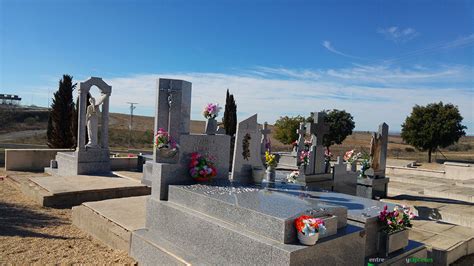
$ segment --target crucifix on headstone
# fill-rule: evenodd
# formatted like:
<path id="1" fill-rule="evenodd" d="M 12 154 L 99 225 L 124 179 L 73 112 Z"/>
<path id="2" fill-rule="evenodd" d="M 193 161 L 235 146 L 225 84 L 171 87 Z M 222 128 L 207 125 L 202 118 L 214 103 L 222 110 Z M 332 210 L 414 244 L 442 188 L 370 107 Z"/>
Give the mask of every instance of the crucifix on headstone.
<path id="1" fill-rule="evenodd" d="M 271 152 L 271 146 L 269 138 L 267 137 L 271 132 L 270 128 L 269 130 L 268 128 L 268 124 L 269 123 L 265 122 L 264 123 L 261 130 L 260 128 L 261 135 L 262 133 L 261 144 L 261 154 L 264 155 L 266 151 Z"/>
<path id="2" fill-rule="evenodd" d="M 167 88 L 161 88 L 158 90 L 166 92 L 167 96 L 168 110 L 168 115 L 166 123 L 167 127 L 166 129 L 169 133 L 172 130 L 171 127 L 170 123 L 171 119 L 171 108 L 173 104 L 173 91 L 174 93 L 173 87 L 173 83 L 172 85 L 173 80 L 169 80 L 169 87 Z"/>
<path id="3" fill-rule="evenodd" d="M 169 134 L 178 144 L 181 135 L 185 134 L 189 134 L 189 123 L 191 99 L 191 83 L 181 80 L 159 79 L 157 83 L 157 95 L 154 132 L 157 133 L 161 129 L 167 130 Z M 155 149 L 154 153 L 155 157 L 155 162 L 169 162 L 170 160 L 159 158 Z"/>
<path id="4" fill-rule="evenodd" d="M 325 163 L 324 154 L 323 137 L 329 130 L 329 125 L 325 121 L 326 114 L 323 112 L 318 112 L 316 113 L 312 112 L 311 116 L 315 122 L 306 124 L 307 133 L 311 135 L 311 140 L 312 144 L 310 150 L 310 157 L 309 164 L 307 168 L 307 174 L 318 174 L 325 173 Z"/>

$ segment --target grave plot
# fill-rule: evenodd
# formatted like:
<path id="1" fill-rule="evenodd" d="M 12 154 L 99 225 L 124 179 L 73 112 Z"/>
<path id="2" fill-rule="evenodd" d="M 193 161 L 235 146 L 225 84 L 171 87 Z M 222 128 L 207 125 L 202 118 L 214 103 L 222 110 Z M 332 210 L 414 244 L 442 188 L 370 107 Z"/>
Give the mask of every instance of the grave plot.
<path id="1" fill-rule="evenodd" d="M 110 164 L 108 140 L 109 98 L 113 89 L 100 78 L 94 77 L 79 83 L 79 96 L 78 145 L 75 152 L 59 152 L 49 167 L 44 170 L 52 176 L 32 177 L 21 183 L 22 191 L 44 206 L 53 207 L 68 207 L 78 205 L 84 202 L 95 201 L 114 198 L 148 195 L 150 194 L 150 188 L 131 179 L 114 175 L 110 170 Z M 94 97 L 90 97 L 90 105 L 86 108 L 87 95 L 93 86 L 97 86 L 102 94 L 97 102 Z M 100 120 L 102 124 L 100 138 L 98 133 Z M 86 134 L 89 138 L 86 144 Z"/>

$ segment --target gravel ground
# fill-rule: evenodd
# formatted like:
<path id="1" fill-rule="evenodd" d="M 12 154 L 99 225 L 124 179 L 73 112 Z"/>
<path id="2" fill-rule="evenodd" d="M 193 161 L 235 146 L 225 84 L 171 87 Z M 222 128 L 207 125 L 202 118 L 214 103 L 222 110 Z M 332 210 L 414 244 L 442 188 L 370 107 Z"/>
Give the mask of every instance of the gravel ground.
<path id="1" fill-rule="evenodd" d="M 0 170 L 0 265 L 6 264 L 25 265 L 34 263 L 42 265 L 47 264 L 122 264 L 132 265 L 137 263 L 125 252 L 113 249 L 93 238 L 72 225 L 71 216 L 71 209 L 62 209 L 44 208 L 24 196 L 18 189 L 2 178 L 5 174 Z"/>

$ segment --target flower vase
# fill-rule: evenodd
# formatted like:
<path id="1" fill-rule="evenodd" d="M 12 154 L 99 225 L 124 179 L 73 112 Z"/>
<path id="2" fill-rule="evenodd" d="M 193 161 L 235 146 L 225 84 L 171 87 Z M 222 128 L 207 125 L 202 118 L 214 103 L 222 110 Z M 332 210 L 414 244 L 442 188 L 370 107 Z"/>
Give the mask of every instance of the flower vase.
<path id="1" fill-rule="evenodd" d="M 386 256 L 396 251 L 404 248 L 408 245 L 409 239 L 409 231 L 405 229 L 389 233 L 383 232 L 379 232 L 378 241 L 378 248 L 379 252 L 380 252 Z"/>
<path id="2" fill-rule="evenodd" d="M 261 168 L 253 168 L 252 171 L 252 175 L 254 183 L 261 184 L 265 177 L 265 170 Z"/>
<path id="3" fill-rule="evenodd" d="M 301 164 L 299 167 L 299 174 L 298 178 L 303 180 L 301 181 L 304 181 L 304 178 L 306 173 L 307 165 Z"/>
<path id="4" fill-rule="evenodd" d="M 301 232 L 298 231 L 297 235 L 299 240 L 301 244 L 310 246 L 315 245 L 319 238 L 319 233 L 313 234 L 315 235 L 306 235 Z"/>
<path id="5" fill-rule="evenodd" d="M 210 135 L 215 135 L 217 130 L 217 120 L 214 118 L 208 118 L 208 120 L 206 122 L 205 134 Z"/>
<path id="6" fill-rule="evenodd" d="M 158 151 L 160 156 L 166 158 L 173 158 L 177 155 L 178 151 L 178 149 L 176 148 L 171 148 L 167 146 L 162 146 L 164 147 L 158 147 Z"/>
<path id="7" fill-rule="evenodd" d="M 330 161 L 329 160 L 325 160 L 325 173 L 329 173 L 329 172 L 330 166 L 331 168 Z"/>
<path id="8" fill-rule="evenodd" d="M 193 179 L 196 181 L 199 182 L 207 182 L 211 180 L 211 178 L 209 177 L 198 177 Z"/>
<path id="9" fill-rule="evenodd" d="M 266 181 L 269 182 L 275 182 L 275 180 L 276 172 L 275 167 L 269 166 L 268 168 L 267 166 L 266 175 Z"/>
<path id="10" fill-rule="evenodd" d="M 350 165 L 350 171 L 352 172 L 356 172 L 357 170 L 357 163 L 356 162 L 352 162 Z"/>

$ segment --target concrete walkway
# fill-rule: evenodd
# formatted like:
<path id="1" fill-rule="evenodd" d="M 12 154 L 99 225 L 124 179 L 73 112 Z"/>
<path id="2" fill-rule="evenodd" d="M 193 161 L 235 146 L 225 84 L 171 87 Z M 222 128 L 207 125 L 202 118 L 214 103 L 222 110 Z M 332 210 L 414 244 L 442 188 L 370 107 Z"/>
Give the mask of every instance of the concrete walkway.
<path id="1" fill-rule="evenodd" d="M 458 260 L 463 257 L 474 253 L 474 180 L 456 180 L 418 175 L 391 175 L 388 187 L 389 198 L 382 201 L 403 205 L 410 206 L 418 217 L 413 223 L 413 227 L 410 232 L 410 239 L 424 243 L 428 247 L 429 257 L 439 263 L 450 264 Z M 468 262 L 474 264 L 474 262 Z"/>
<path id="2" fill-rule="evenodd" d="M 129 177 L 125 178 L 114 175 L 108 176 L 89 176 L 85 175 L 61 177 L 62 176 L 51 176 L 43 174 L 23 173 L 18 175 L 9 173 L 10 180 L 21 189 L 23 193 L 36 201 L 43 206 L 52 207 L 66 207 L 77 206 L 84 202 L 97 201 L 108 199 L 138 196 L 147 195 L 151 194 L 151 188 L 141 184 L 138 180 Z"/>

